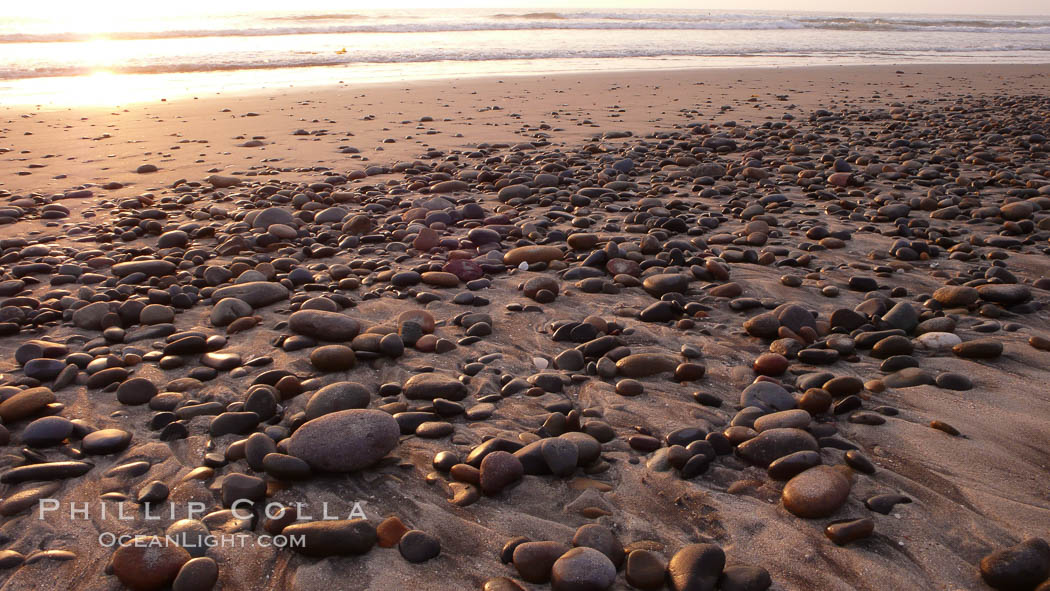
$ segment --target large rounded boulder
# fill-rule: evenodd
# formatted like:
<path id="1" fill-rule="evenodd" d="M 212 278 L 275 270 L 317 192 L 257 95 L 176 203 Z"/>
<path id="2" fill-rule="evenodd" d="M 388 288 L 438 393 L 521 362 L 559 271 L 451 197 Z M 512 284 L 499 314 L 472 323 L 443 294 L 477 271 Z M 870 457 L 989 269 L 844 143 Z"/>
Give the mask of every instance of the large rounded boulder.
<path id="1" fill-rule="evenodd" d="M 303 460 L 316 470 L 332 472 L 351 472 L 371 466 L 396 447 L 400 433 L 397 421 L 389 414 L 378 410 L 366 409 L 353 409 L 329 413 L 307 422 L 292 434 L 288 447 L 290 454 Z"/>

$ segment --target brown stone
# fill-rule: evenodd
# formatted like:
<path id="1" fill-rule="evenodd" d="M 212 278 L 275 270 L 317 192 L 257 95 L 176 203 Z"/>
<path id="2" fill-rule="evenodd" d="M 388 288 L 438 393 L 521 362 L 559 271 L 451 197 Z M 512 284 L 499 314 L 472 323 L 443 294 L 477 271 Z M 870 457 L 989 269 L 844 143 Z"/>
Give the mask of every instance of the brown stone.
<path id="1" fill-rule="evenodd" d="M 116 550 L 112 559 L 112 571 L 124 585 L 136 591 L 152 591 L 165 588 L 173 582 L 184 564 L 190 560 L 191 556 L 186 550 L 175 544 L 166 544 L 163 537 L 151 536 L 138 536 Z"/>
<path id="2" fill-rule="evenodd" d="M 524 470 L 520 460 L 512 454 L 504 451 L 494 451 L 485 456 L 481 463 L 480 470 L 480 483 L 482 491 L 487 495 L 497 494 L 507 486 L 521 479 Z"/>
<path id="3" fill-rule="evenodd" d="M 834 467 L 819 465 L 804 471 L 787 482 L 782 493 L 782 500 L 786 509 L 797 516 L 805 518 L 820 518 L 830 516 L 847 501 L 851 487 L 850 479 Z"/>
<path id="4" fill-rule="evenodd" d="M 0 418 L 5 423 L 15 422 L 38 413 L 45 407 L 56 400 L 53 392 L 45 387 L 36 387 L 24 390 L 13 395 L 0 403 Z"/>
<path id="5" fill-rule="evenodd" d="M 401 538 L 410 529 L 396 516 L 390 516 L 382 521 L 377 528 L 378 546 L 385 548 L 392 548 L 397 546 Z"/>
<path id="6" fill-rule="evenodd" d="M 629 553 L 626 560 L 625 576 L 626 580 L 631 586 L 644 591 L 653 591 L 663 587 L 666 576 L 666 566 L 663 559 L 656 553 L 648 550 L 638 549 Z"/>
<path id="7" fill-rule="evenodd" d="M 456 287 L 459 283 L 459 278 L 453 273 L 441 271 L 433 271 L 429 272 L 424 272 L 421 276 L 423 283 L 440 287 Z"/>
<path id="8" fill-rule="evenodd" d="M 672 373 L 678 365 L 678 360 L 669 355 L 657 353 L 639 353 L 626 356 L 619 360 L 616 364 L 619 375 L 631 378 L 647 377 L 663 373 Z"/>
<path id="9" fill-rule="evenodd" d="M 505 265 L 516 266 L 523 262 L 531 264 L 542 262 L 546 263 L 556 260 L 560 260 L 563 256 L 563 252 L 559 248 L 552 246 L 535 245 L 515 248 L 505 253 L 503 260 Z"/>

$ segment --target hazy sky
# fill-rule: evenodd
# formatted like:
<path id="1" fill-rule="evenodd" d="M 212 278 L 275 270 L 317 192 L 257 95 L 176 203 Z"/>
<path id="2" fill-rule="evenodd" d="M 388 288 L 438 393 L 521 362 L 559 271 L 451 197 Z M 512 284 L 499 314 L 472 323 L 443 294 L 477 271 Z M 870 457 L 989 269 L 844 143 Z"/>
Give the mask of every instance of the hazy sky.
<path id="1" fill-rule="evenodd" d="M 844 12 L 844 8 L 859 12 L 885 12 L 971 14 L 1050 14 L 1050 0 L 921 0 L 882 0 L 876 3 L 844 2 L 840 0 L 590 0 L 519 0 L 508 2 L 488 0 L 385 0 L 379 3 L 369 0 L 239 0 L 177 0 L 170 2 L 144 2 L 140 0 L 36 0 L 24 3 L 13 0 L 0 0 L 4 5 L 3 13 L 9 15 L 61 15 L 90 14 L 94 19 L 107 14 L 117 21 L 123 15 L 162 14 L 168 11 L 184 14 L 191 12 L 274 10 L 328 10 L 349 11 L 376 8 L 418 8 L 463 7 L 505 10 L 543 8 L 566 11 L 591 9 L 642 8 L 646 9 L 669 8 L 759 10 Z"/>

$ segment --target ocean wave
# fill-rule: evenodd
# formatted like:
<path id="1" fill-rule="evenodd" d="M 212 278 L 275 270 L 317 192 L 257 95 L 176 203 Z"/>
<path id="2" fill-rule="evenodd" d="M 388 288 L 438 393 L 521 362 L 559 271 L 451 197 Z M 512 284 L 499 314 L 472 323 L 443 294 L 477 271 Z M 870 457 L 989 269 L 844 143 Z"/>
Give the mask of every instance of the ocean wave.
<path id="1" fill-rule="evenodd" d="M 565 20 L 569 18 L 555 12 L 530 12 L 532 13 L 514 14 L 501 13 L 494 15 L 494 18 L 505 19 L 519 19 L 542 20 Z"/>
<path id="2" fill-rule="evenodd" d="M 556 49 L 503 51 L 499 52 L 434 50 L 415 52 L 372 52 L 352 54 L 337 54 L 301 53 L 278 59 L 264 59 L 188 60 L 159 63 L 124 63 L 107 66 L 104 71 L 109 74 L 176 74 L 218 72 L 236 70 L 251 70 L 389 64 L 405 63 L 409 64 L 451 62 L 483 62 L 517 60 L 661 58 L 747 57 L 766 56 L 817 57 L 829 58 L 844 57 L 860 57 L 878 54 L 886 57 L 964 53 L 1007 52 L 1029 53 L 1036 52 L 1050 53 L 1050 44 L 1040 47 L 1025 47 L 1002 44 L 981 49 L 912 47 L 904 48 L 872 48 L 861 51 L 821 50 L 801 51 L 797 48 L 767 47 L 744 51 L 730 49 L 720 50 L 602 50 L 584 49 L 569 51 Z M 50 65 L 36 67 L 0 66 L 0 80 L 79 76 L 97 73 L 97 68 L 84 65 Z"/>
<path id="3" fill-rule="evenodd" d="M 1050 31 L 1050 21 L 1024 21 L 940 19 L 879 18 L 875 17 L 862 18 L 850 17 L 826 17 L 824 18 L 804 18 L 798 19 L 810 27 L 837 30 L 915 31 L 980 32 L 1026 32 L 1045 33 Z"/>
<path id="4" fill-rule="evenodd" d="M 290 22 L 301 21 L 307 22 L 314 21 L 360 20 L 370 18 L 366 15 L 357 13 L 320 13 L 318 14 L 286 15 L 263 17 L 263 20 L 270 21 Z"/>
<path id="5" fill-rule="evenodd" d="M 540 30 L 779 30 L 810 29 L 848 31 L 879 31 L 1014 34 L 1050 34 L 1050 20 L 1040 19 L 1025 20 L 828 16 L 794 16 L 742 14 L 652 13 L 579 13 L 534 12 L 530 13 L 501 13 L 491 16 L 460 19 L 330 13 L 272 16 L 236 26 L 193 29 L 102 31 L 89 33 L 77 32 L 0 32 L 0 44 L 22 43 L 77 42 L 99 39 L 118 40 L 137 40 L 216 37 L 248 37 L 369 33 L 435 33 L 450 32 Z M 265 26 L 267 22 L 281 25 Z"/>

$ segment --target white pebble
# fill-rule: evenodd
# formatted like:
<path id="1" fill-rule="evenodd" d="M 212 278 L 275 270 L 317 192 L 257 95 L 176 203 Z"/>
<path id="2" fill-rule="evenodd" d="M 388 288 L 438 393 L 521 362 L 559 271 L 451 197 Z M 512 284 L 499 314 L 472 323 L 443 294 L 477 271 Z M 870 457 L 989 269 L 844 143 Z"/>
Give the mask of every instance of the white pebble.
<path id="1" fill-rule="evenodd" d="M 937 351 L 950 349 L 956 345 L 962 342 L 960 337 L 952 333 L 942 332 L 930 332 L 919 336 L 916 340 L 919 346 L 924 349 Z"/>

